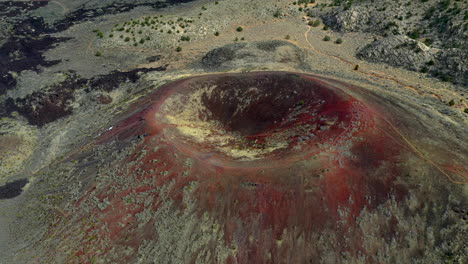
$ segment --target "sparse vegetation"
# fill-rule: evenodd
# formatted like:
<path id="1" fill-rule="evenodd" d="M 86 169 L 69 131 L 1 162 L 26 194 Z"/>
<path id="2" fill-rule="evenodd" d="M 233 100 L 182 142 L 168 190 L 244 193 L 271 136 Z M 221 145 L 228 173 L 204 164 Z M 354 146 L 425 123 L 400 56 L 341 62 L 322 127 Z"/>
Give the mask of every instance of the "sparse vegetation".
<path id="1" fill-rule="evenodd" d="M 330 41 L 331 39 L 331 37 L 330 36 L 326 36 L 322 39 L 325 41 Z"/>
<path id="2" fill-rule="evenodd" d="M 273 14 L 274 17 L 277 18 L 281 16 L 281 9 L 278 8 L 278 10 L 277 8 Z"/>
<path id="3" fill-rule="evenodd" d="M 190 41 L 190 37 L 188 36 L 183 36 L 179 39 L 182 41 Z"/>
<path id="4" fill-rule="evenodd" d="M 318 20 L 314 20 L 316 21 L 310 21 L 309 20 L 308 25 L 314 27 L 318 27 L 319 26 L 321 22 Z"/>
<path id="5" fill-rule="evenodd" d="M 176 49 L 176 52 L 181 52 L 182 50 L 182 49 L 179 45 Z"/>
<path id="6" fill-rule="evenodd" d="M 453 99 L 449 101 L 448 104 L 450 106 L 454 106 L 455 104 L 454 100 Z"/>
<path id="7" fill-rule="evenodd" d="M 100 51 L 97 51 L 95 54 L 95 56 L 99 57 L 103 55 L 102 54 Z"/>
<path id="8" fill-rule="evenodd" d="M 241 32 L 243 31 L 243 27 L 239 26 L 236 30 L 236 31 Z"/>
<path id="9" fill-rule="evenodd" d="M 340 38 L 339 38 L 334 42 L 337 44 L 342 44 L 343 42 L 344 41 Z"/>

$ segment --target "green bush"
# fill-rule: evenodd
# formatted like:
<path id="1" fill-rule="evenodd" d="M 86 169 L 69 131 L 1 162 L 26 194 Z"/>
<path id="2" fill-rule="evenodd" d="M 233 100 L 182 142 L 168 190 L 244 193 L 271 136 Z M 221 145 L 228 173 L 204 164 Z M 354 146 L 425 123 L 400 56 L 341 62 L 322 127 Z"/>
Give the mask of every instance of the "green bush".
<path id="1" fill-rule="evenodd" d="M 433 44 L 433 40 L 429 38 L 427 38 L 424 40 L 424 44 L 427 46 L 429 46 Z"/>
<path id="2" fill-rule="evenodd" d="M 328 30 L 330 28 L 326 25 L 324 25 L 323 28 L 323 30 Z"/>
<path id="3" fill-rule="evenodd" d="M 188 36 L 181 36 L 180 40 L 183 41 L 190 41 L 190 37 Z"/>
<path id="4" fill-rule="evenodd" d="M 286 35 L 285 38 L 287 40 L 289 40 L 291 38 L 290 35 Z"/>
<path id="5" fill-rule="evenodd" d="M 413 39 L 418 39 L 420 36 L 419 30 L 414 30 L 408 34 L 409 37 Z"/>
<path id="6" fill-rule="evenodd" d="M 239 32 L 242 32 L 243 30 L 243 28 L 239 26 L 236 30 Z"/>
<path id="7" fill-rule="evenodd" d="M 449 101 L 448 105 L 451 106 L 455 105 L 455 103 L 453 99 Z"/>
<path id="8" fill-rule="evenodd" d="M 281 16 L 281 11 L 279 8 L 277 9 L 276 10 L 273 14 L 274 17 L 277 18 Z"/>
<path id="9" fill-rule="evenodd" d="M 110 39 L 111 38 L 115 36 L 113 34 L 109 34 Z"/>
<path id="10" fill-rule="evenodd" d="M 179 45 L 176 49 L 176 52 L 181 52 L 182 50 L 182 49 Z"/>
<path id="11" fill-rule="evenodd" d="M 130 41 L 130 37 L 127 37 L 123 40 L 126 42 Z"/>
<path id="12" fill-rule="evenodd" d="M 428 68 L 424 66 L 424 67 L 421 68 L 421 72 L 424 73 L 426 73 L 430 70 Z"/>
<path id="13" fill-rule="evenodd" d="M 217 30 L 214 34 L 215 36 L 219 36 L 220 34 Z"/>
<path id="14" fill-rule="evenodd" d="M 464 110 L 465 111 L 463 112 L 468 114 L 468 108 L 465 108 Z"/>
<path id="15" fill-rule="evenodd" d="M 359 65 L 355 65 L 354 70 L 357 70 L 355 71 L 359 70 Z"/>
<path id="16" fill-rule="evenodd" d="M 344 42 L 343 41 L 341 38 L 338 38 L 335 42 L 336 44 L 340 44 Z"/>
<path id="17" fill-rule="evenodd" d="M 332 39 L 328 36 L 325 36 L 323 40 L 325 41 L 329 41 Z"/>
<path id="18" fill-rule="evenodd" d="M 102 56 L 102 53 L 99 51 L 97 51 L 95 54 L 95 56 L 99 56 L 97 57 Z"/>
<path id="19" fill-rule="evenodd" d="M 308 25 L 314 27 L 318 27 L 319 26 L 321 22 L 318 20 L 314 20 L 316 21 L 310 21 L 309 20 Z"/>
<path id="20" fill-rule="evenodd" d="M 446 74 L 442 74 L 441 79 L 442 81 L 446 82 L 450 82 L 452 79 L 450 75 Z"/>

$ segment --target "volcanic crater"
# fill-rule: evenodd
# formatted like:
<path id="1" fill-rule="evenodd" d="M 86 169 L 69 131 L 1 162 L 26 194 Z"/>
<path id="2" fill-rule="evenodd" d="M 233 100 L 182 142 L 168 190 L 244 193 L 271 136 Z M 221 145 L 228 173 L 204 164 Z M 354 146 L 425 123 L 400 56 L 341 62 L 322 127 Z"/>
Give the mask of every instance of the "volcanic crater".
<path id="1" fill-rule="evenodd" d="M 357 123 L 366 109 L 364 105 L 338 88 L 317 79 L 289 73 L 251 73 L 253 74 L 207 76 L 181 83 L 171 89 L 159 106 L 156 115 L 156 125 L 162 129 L 166 137 L 181 150 L 203 160 L 208 160 L 215 164 L 231 165 L 240 164 L 244 166 L 266 164 L 271 159 L 295 161 L 317 151 L 321 148 L 337 143 L 356 130 L 360 129 L 365 121 Z"/>
<path id="2" fill-rule="evenodd" d="M 396 217 L 379 219 L 377 230 L 366 225 L 366 215 L 379 216 L 383 208 L 402 208 L 403 213 L 419 214 L 420 207 L 407 205 L 408 197 L 417 195 L 422 202 L 425 192 L 417 192 L 408 182 L 414 166 L 427 171 L 426 178 L 443 179 L 436 166 L 420 157 L 395 121 L 404 121 L 403 114 L 379 97 L 362 88 L 326 77 L 296 72 L 210 73 L 176 80 L 161 86 L 131 105 L 94 143 L 90 153 L 71 155 L 68 159 L 74 164 L 89 164 L 96 154 L 103 158 L 96 164 L 96 170 L 81 171 L 75 176 L 80 186 L 67 209 L 71 213 L 57 219 L 56 225 L 49 229 L 36 250 L 41 252 L 39 259 L 63 259 L 68 263 L 86 263 L 89 258 L 97 257 L 111 263 L 131 263 L 137 259 L 143 263 L 168 262 L 176 255 L 184 262 L 201 258 L 201 262 L 250 263 L 312 263 L 331 250 L 355 259 L 373 255 L 374 249 L 364 241 L 368 234 L 380 236 L 382 227 L 391 239 L 402 240 L 407 226 Z M 334 244 L 322 243 L 327 236 Z M 150 245 L 144 241 L 157 241 Z"/>

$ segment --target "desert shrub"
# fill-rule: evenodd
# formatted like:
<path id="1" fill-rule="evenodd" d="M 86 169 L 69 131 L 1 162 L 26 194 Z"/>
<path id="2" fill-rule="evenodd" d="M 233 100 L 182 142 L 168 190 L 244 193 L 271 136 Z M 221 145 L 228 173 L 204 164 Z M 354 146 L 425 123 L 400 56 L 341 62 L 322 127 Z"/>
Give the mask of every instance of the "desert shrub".
<path id="1" fill-rule="evenodd" d="M 274 17 L 277 18 L 281 16 L 281 9 L 278 8 L 278 10 L 277 8 L 273 14 Z"/>
<path id="2" fill-rule="evenodd" d="M 411 31 L 408 35 L 410 38 L 414 39 L 418 39 L 420 36 L 419 30 L 415 30 Z"/>
<path id="3" fill-rule="evenodd" d="M 449 101 L 448 104 L 450 106 L 456 105 L 455 104 L 455 103 L 453 99 Z"/>
<path id="4" fill-rule="evenodd" d="M 429 46 L 433 44 L 433 40 L 429 38 L 427 38 L 424 40 L 424 44 L 427 46 Z"/>
<path id="5" fill-rule="evenodd" d="M 176 52 L 181 52 L 182 50 L 182 49 L 179 45 L 176 49 Z"/>
<path id="6" fill-rule="evenodd" d="M 343 41 L 341 38 L 338 38 L 335 42 L 336 44 L 340 44 L 344 42 Z"/>
<path id="7" fill-rule="evenodd" d="M 435 64 L 436 63 L 432 60 L 431 59 L 428 63 L 427 61 L 427 65 L 431 66 Z"/>
<path id="8" fill-rule="evenodd" d="M 286 35 L 285 38 L 287 40 L 289 40 L 291 38 L 290 35 Z"/>
<path id="9" fill-rule="evenodd" d="M 323 28 L 323 30 L 328 30 L 330 28 L 326 25 L 324 25 Z"/>
<path id="10" fill-rule="evenodd" d="M 123 40 L 126 42 L 128 42 L 130 39 L 130 37 L 127 37 Z"/>
<path id="11" fill-rule="evenodd" d="M 214 34 L 215 36 L 219 36 L 220 34 L 217 30 Z"/>
<path id="12" fill-rule="evenodd" d="M 190 41 L 190 37 L 188 36 L 183 36 L 179 39 L 182 41 Z"/>
<path id="13" fill-rule="evenodd" d="M 242 32 L 243 30 L 243 28 L 239 26 L 236 30 L 239 32 Z"/>
<path id="14" fill-rule="evenodd" d="M 425 67 L 422 67 L 420 71 L 423 73 L 426 73 L 430 70 L 428 68 L 424 66 Z"/>
<path id="15" fill-rule="evenodd" d="M 318 27 L 319 26 L 321 22 L 318 20 L 314 20 L 316 21 L 309 21 L 308 25 L 314 27 Z"/>
<path id="16" fill-rule="evenodd" d="M 95 56 L 99 56 L 97 57 L 102 56 L 102 53 L 99 51 L 97 51 L 95 54 Z"/>
<path id="17" fill-rule="evenodd" d="M 355 65 L 354 70 L 359 70 L 359 65 Z"/>
<path id="18" fill-rule="evenodd" d="M 330 36 L 326 36 L 322 39 L 325 41 L 330 41 L 331 40 Z"/>
<path id="19" fill-rule="evenodd" d="M 442 74 L 440 77 L 442 81 L 446 82 L 450 82 L 452 79 L 452 77 L 450 75 L 446 74 Z"/>

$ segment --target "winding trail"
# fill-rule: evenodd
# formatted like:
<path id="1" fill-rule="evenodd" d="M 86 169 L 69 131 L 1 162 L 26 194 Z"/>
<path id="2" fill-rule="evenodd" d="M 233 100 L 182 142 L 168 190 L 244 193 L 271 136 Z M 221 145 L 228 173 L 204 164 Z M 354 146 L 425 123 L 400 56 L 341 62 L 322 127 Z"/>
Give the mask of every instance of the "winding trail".
<path id="1" fill-rule="evenodd" d="M 457 180 L 451 176 L 443 169 L 433 161 L 430 159 L 425 157 L 408 138 L 403 135 L 394 125 L 383 116 L 379 115 L 379 117 L 389 125 L 406 143 L 415 154 L 425 161 L 433 166 L 445 176 L 453 183 L 458 184 L 468 184 L 468 173 L 464 167 L 460 172 L 453 170 L 449 170 L 453 173 L 459 176 L 462 180 Z M 409 88 L 421 95 L 422 93 L 417 87 L 407 84 L 395 78 L 384 73 L 378 72 L 368 72 L 361 70 L 356 71 L 365 75 L 380 78 L 378 79 L 390 80 L 404 87 Z M 310 49 L 317 53 L 337 60 L 341 62 L 352 66 L 357 65 L 352 62 L 335 55 L 331 55 L 321 51 L 317 50 L 311 43 L 308 38 L 308 35 L 312 27 L 308 26 L 308 28 L 304 34 L 306 41 L 310 47 Z M 441 97 L 435 93 L 431 92 L 432 95 L 436 97 L 441 101 L 443 101 Z M 430 89 L 431 88 L 418 84 L 421 88 Z M 402 79 L 406 82 L 410 83 L 412 82 Z M 465 106 L 467 105 L 463 103 Z"/>
<path id="2" fill-rule="evenodd" d="M 371 71 L 367 72 L 362 70 L 361 66 L 360 69 L 355 71 L 365 75 L 374 77 L 385 80 L 389 80 L 394 82 L 403 87 L 413 90 L 421 96 L 424 92 L 421 91 L 420 88 L 424 88 L 427 91 L 433 96 L 437 98 L 439 101 L 444 102 L 441 96 L 429 90 L 432 90 L 432 88 L 419 84 L 410 81 L 402 78 L 398 79 L 394 76 L 391 76 L 385 73 L 376 71 Z M 329 54 L 318 50 L 311 43 L 308 38 L 308 34 L 310 33 L 311 27 L 307 25 L 307 29 L 304 34 L 305 39 L 311 50 L 317 53 L 337 60 L 343 63 L 353 66 L 358 65 L 350 61 L 342 58 L 338 56 Z M 466 109 L 467 106 L 465 102 L 461 102 Z M 446 91 L 449 92 L 454 93 L 450 91 Z"/>

